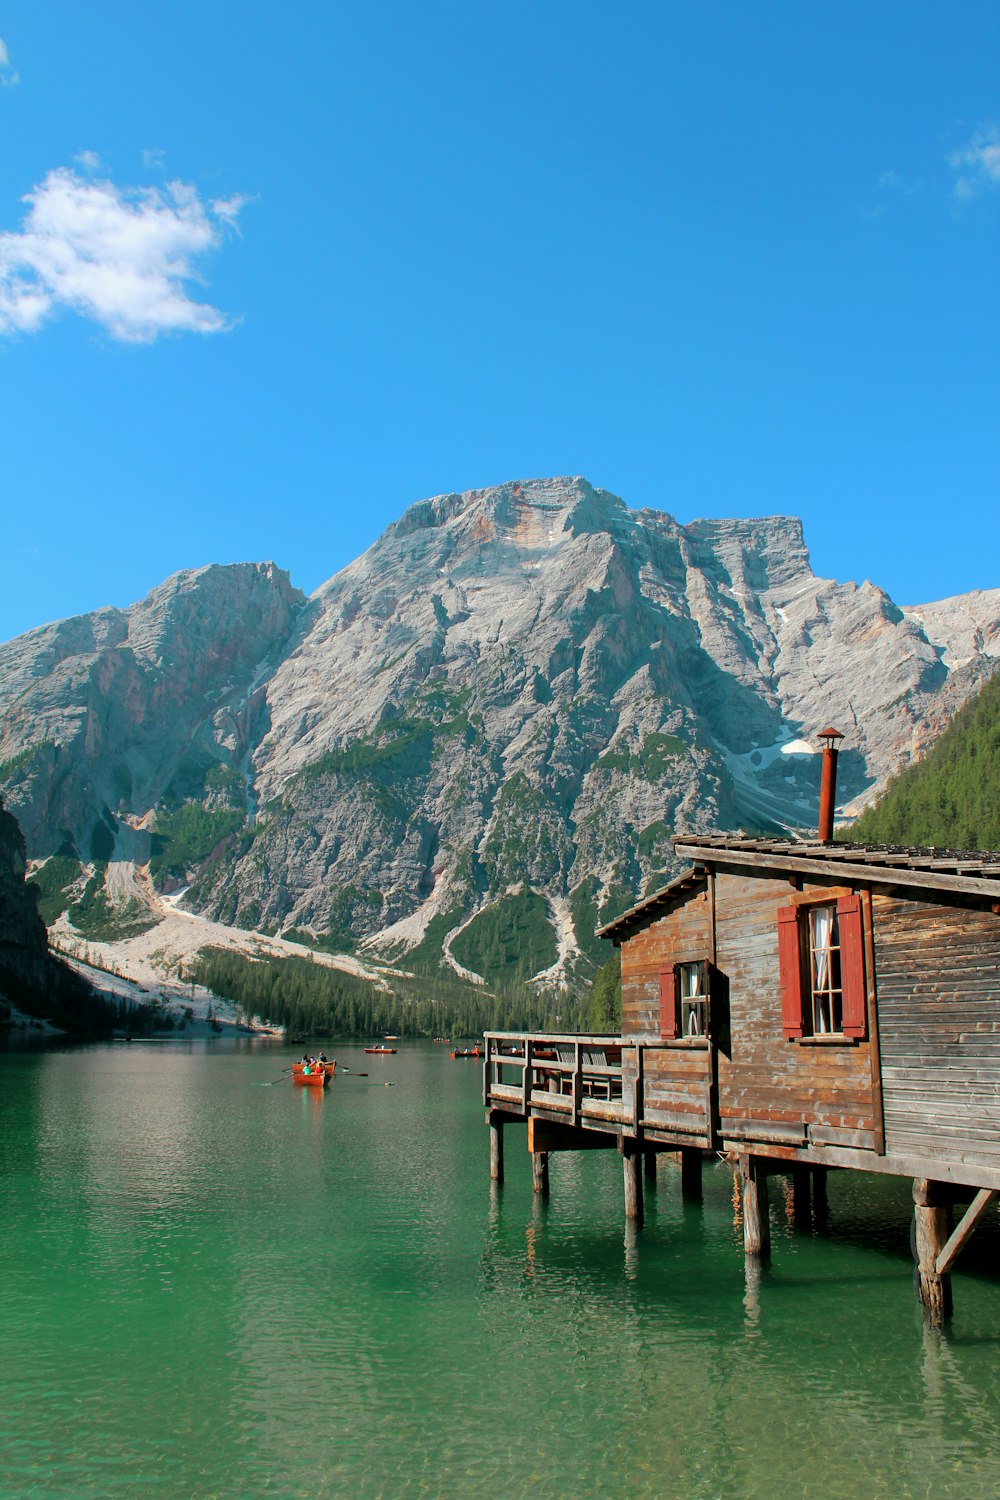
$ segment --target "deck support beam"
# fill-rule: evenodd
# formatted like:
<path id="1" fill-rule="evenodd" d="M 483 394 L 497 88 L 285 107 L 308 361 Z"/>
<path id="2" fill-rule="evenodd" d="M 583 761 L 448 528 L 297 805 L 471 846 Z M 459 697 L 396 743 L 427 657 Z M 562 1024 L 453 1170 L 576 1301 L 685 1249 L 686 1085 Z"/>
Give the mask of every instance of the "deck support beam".
<path id="1" fill-rule="evenodd" d="M 947 1212 L 949 1196 L 942 1184 L 926 1178 L 915 1178 L 913 1185 L 915 1225 L 915 1254 L 917 1265 L 917 1290 L 931 1326 L 941 1326 L 952 1311 L 951 1275 L 938 1271 L 938 1261 L 948 1241 Z"/>
<path id="2" fill-rule="evenodd" d="M 971 1236 L 980 1216 L 997 1195 L 996 1190 L 982 1189 L 977 1193 L 970 1206 L 947 1242 L 936 1258 L 936 1269 L 939 1276 L 947 1273 Z"/>
<path id="3" fill-rule="evenodd" d="M 702 1169 L 703 1157 L 701 1148 L 685 1147 L 680 1151 L 681 1163 L 681 1177 L 682 1197 L 687 1200 L 702 1201 Z"/>
<path id="4" fill-rule="evenodd" d="M 739 1170 L 742 1202 L 745 1255 L 765 1261 L 770 1258 L 770 1240 L 769 1205 L 767 1181 L 767 1163 L 751 1155 L 739 1155 Z"/>
<path id="5" fill-rule="evenodd" d="M 640 1171 L 641 1148 L 637 1147 L 634 1141 L 623 1138 L 620 1146 L 623 1163 L 625 1210 L 626 1219 L 639 1225 L 643 1223 L 644 1212 L 642 1175 Z"/>

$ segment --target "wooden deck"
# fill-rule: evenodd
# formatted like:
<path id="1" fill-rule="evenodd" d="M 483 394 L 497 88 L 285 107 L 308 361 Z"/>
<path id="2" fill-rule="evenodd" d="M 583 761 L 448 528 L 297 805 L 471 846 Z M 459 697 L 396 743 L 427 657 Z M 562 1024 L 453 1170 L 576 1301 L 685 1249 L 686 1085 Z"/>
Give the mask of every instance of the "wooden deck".
<path id="1" fill-rule="evenodd" d="M 523 1120 L 537 1114 L 571 1126 L 620 1133 L 623 1127 L 634 1126 L 635 1089 L 624 1089 L 623 1051 L 636 1052 L 636 1044 L 623 1044 L 621 1037 L 551 1033 L 489 1032 L 485 1034 L 484 1103 L 487 1108 Z"/>

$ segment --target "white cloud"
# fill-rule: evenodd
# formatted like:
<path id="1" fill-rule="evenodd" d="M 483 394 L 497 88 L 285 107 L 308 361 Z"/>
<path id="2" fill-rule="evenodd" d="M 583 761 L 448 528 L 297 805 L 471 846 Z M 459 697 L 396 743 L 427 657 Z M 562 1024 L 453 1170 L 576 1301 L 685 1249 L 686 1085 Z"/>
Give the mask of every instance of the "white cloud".
<path id="1" fill-rule="evenodd" d="M 1000 186 L 1000 131 L 995 127 L 987 127 L 976 132 L 968 146 L 949 157 L 949 163 L 956 175 L 955 194 L 961 198 L 970 198 L 988 189 Z"/>
<path id="2" fill-rule="evenodd" d="M 19 73 L 10 71 L 10 64 L 8 48 L 2 38 L 0 38 L 0 87 L 8 87 L 16 85 L 19 81 Z"/>
<path id="3" fill-rule="evenodd" d="M 145 187 L 120 189 L 110 181 L 85 179 L 70 169 L 57 168 L 23 200 L 29 205 L 21 231 L 0 234 L 0 333 L 33 332 L 60 309 L 68 309 L 95 321 L 119 341 L 151 342 L 163 333 L 186 331 L 214 334 L 232 326 L 218 309 L 188 296 L 187 284 L 199 280 L 195 265 L 221 244 L 224 228 L 232 226 L 244 200 L 236 197 L 203 204 L 195 188 L 175 180 L 163 190 Z"/>
<path id="4" fill-rule="evenodd" d="M 143 150 L 142 155 L 143 166 L 147 170 L 153 169 L 161 171 L 165 169 L 165 151 L 160 148 L 148 148 Z"/>
<path id="5" fill-rule="evenodd" d="M 90 172 L 94 172 L 100 169 L 102 165 L 101 160 L 98 154 L 89 150 L 83 150 L 76 155 L 75 160 L 81 167 Z"/>

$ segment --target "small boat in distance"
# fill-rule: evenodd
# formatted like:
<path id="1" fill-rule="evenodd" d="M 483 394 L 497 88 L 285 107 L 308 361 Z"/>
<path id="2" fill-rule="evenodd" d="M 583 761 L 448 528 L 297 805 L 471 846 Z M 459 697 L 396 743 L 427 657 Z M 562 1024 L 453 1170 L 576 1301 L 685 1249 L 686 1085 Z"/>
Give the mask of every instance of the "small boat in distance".
<path id="1" fill-rule="evenodd" d="M 484 1055 L 478 1043 L 472 1048 L 464 1048 L 452 1050 L 450 1054 L 451 1059 L 462 1058 L 477 1058 Z"/>
<path id="2" fill-rule="evenodd" d="M 375 1055 L 392 1055 L 396 1053 L 397 1049 L 393 1047 L 389 1047 L 382 1044 L 364 1048 L 366 1054 Z"/>
<path id="3" fill-rule="evenodd" d="M 400 1039 L 398 1035 L 394 1034 L 385 1034 L 384 1041 L 395 1041 Z"/>
<path id="4" fill-rule="evenodd" d="M 438 1036 L 432 1039 L 434 1043 L 450 1044 L 450 1038 Z"/>

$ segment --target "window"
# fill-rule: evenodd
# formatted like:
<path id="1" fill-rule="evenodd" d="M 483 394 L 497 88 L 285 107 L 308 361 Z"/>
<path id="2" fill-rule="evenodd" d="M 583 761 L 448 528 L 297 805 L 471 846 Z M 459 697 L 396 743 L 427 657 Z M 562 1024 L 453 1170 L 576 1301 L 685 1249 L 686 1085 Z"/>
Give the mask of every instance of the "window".
<path id="1" fill-rule="evenodd" d="M 843 991 L 842 986 L 839 919 L 836 906 L 821 906 L 808 909 L 806 916 L 806 935 L 808 947 L 809 1008 L 812 1034 L 819 1035 L 842 1032 Z"/>
<path id="2" fill-rule="evenodd" d="M 684 1037 L 704 1037 L 707 1033 L 707 1005 L 708 1001 L 706 965 L 703 961 L 678 964 L 678 975 L 680 998 L 680 1032 Z"/>
<path id="3" fill-rule="evenodd" d="M 867 995 L 864 970 L 864 940 L 860 897 L 851 894 L 832 903 L 803 904 L 778 910 L 780 971 L 783 1033 L 788 1040 L 808 1037 L 841 1036 L 858 1040 L 866 1034 Z"/>
<path id="4" fill-rule="evenodd" d="M 709 964 L 702 959 L 674 964 L 661 970 L 659 977 L 660 1001 L 660 1033 L 663 1040 L 705 1040 L 708 1035 L 709 987 Z"/>

